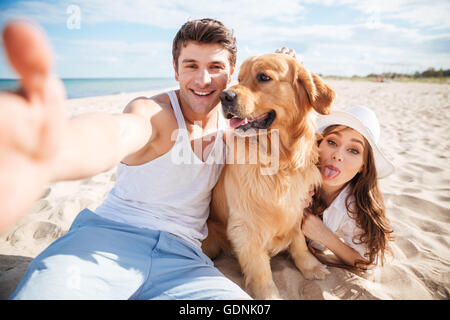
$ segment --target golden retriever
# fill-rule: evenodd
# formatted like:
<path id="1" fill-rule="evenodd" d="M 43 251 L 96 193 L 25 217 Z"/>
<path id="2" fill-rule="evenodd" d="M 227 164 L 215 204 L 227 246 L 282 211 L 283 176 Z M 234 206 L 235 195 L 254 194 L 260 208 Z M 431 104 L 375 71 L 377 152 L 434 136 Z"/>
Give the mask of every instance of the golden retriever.
<path id="1" fill-rule="evenodd" d="M 280 295 L 272 277 L 269 258 L 283 250 L 288 250 L 296 265 L 307 279 L 322 279 L 330 272 L 308 250 L 301 229 L 304 205 L 311 186 L 320 186 L 321 176 L 316 166 L 318 159 L 318 148 L 316 144 L 313 110 L 321 114 L 328 114 L 335 94 L 318 76 L 308 71 L 295 59 L 285 54 L 268 54 L 247 59 L 242 65 L 238 77 L 239 83 L 221 94 L 222 109 L 232 128 L 232 134 L 227 136 L 227 162 L 213 191 L 210 216 L 207 222 L 209 233 L 202 245 L 204 252 L 213 259 L 222 250 L 235 253 L 244 275 L 246 284 L 255 299 L 279 299 Z"/>

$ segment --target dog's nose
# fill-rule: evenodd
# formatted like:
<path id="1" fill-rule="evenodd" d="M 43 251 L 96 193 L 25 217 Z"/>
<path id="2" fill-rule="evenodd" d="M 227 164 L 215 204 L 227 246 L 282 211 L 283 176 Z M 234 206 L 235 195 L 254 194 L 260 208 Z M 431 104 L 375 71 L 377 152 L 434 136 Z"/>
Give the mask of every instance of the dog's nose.
<path id="1" fill-rule="evenodd" d="M 231 90 L 227 90 L 225 91 L 224 91 L 219 95 L 222 105 L 229 106 L 233 105 L 235 104 L 237 99 L 237 95 L 235 91 Z"/>

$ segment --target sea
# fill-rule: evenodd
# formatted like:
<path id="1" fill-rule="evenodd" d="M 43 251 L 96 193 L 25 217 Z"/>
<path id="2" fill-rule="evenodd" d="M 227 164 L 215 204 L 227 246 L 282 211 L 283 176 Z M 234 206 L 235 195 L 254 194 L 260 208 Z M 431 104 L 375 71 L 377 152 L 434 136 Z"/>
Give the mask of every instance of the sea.
<path id="1" fill-rule="evenodd" d="M 69 79 L 62 79 L 65 87 L 66 93 L 68 99 L 107 95 L 145 91 L 176 87 L 178 84 L 175 79 L 171 78 L 95 78 L 81 79 L 71 78 Z M 17 89 L 19 85 L 17 80 L 11 79 L 0 79 L 0 91 Z"/>

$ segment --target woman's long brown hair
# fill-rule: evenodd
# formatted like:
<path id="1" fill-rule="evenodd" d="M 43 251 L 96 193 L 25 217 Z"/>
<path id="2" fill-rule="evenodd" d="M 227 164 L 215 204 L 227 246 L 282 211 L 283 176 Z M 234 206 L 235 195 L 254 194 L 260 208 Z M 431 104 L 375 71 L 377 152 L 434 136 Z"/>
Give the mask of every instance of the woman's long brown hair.
<path id="1" fill-rule="evenodd" d="M 346 199 L 346 205 L 349 215 L 355 220 L 358 227 L 362 229 L 361 234 L 356 234 L 352 241 L 356 244 L 365 244 L 368 251 L 365 257 L 371 265 L 374 262 L 378 254 L 382 265 L 385 261 L 385 253 L 393 254 L 388 243 L 395 238 L 390 234 L 394 232 L 390 227 L 388 218 L 386 216 L 383 198 L 378 186 L 377 173 L 372 149 L 367 140 L 365 141 L 363 170 L 359 173 L 343 187 L 351 184 L 351 191 Z M 310 208 L 312 213 L 322 217 L 327 205 L 321 196 L 320 189 L 314 194 L 312 203 Z M 318 145 L 327 136 L 332 133 L 344 129 L 348 127 L 338 125 L 334 125 L 325 129 L 322 135 L 318 140 Z M 355 202 L 350 204 L 350 199 L 353 194 Z"/>

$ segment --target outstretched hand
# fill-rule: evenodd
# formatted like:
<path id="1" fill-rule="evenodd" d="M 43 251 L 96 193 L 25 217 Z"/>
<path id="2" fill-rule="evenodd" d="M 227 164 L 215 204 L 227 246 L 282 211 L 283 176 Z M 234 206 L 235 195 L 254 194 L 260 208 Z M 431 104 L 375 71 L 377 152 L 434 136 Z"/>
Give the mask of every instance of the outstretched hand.
<path id="1" fill-rule="evenodd" d="M 64 110 L 65 92 L 61 81 L 55 77 L 51 75 L 51 51 L 44 34 L 39 28 L 28 22 L 12 22 L 7 25 L 3 31 L 3 41 L 5 50 L 10 63 L 20 76 L 20 88 L 18 92 L 0 92 L 0 230 L 16 221 L 43 193 L 47 184 L 50 180 L 50 170 L 54 159 L 59 149 L 59 145 L 64 119 Z"/>

